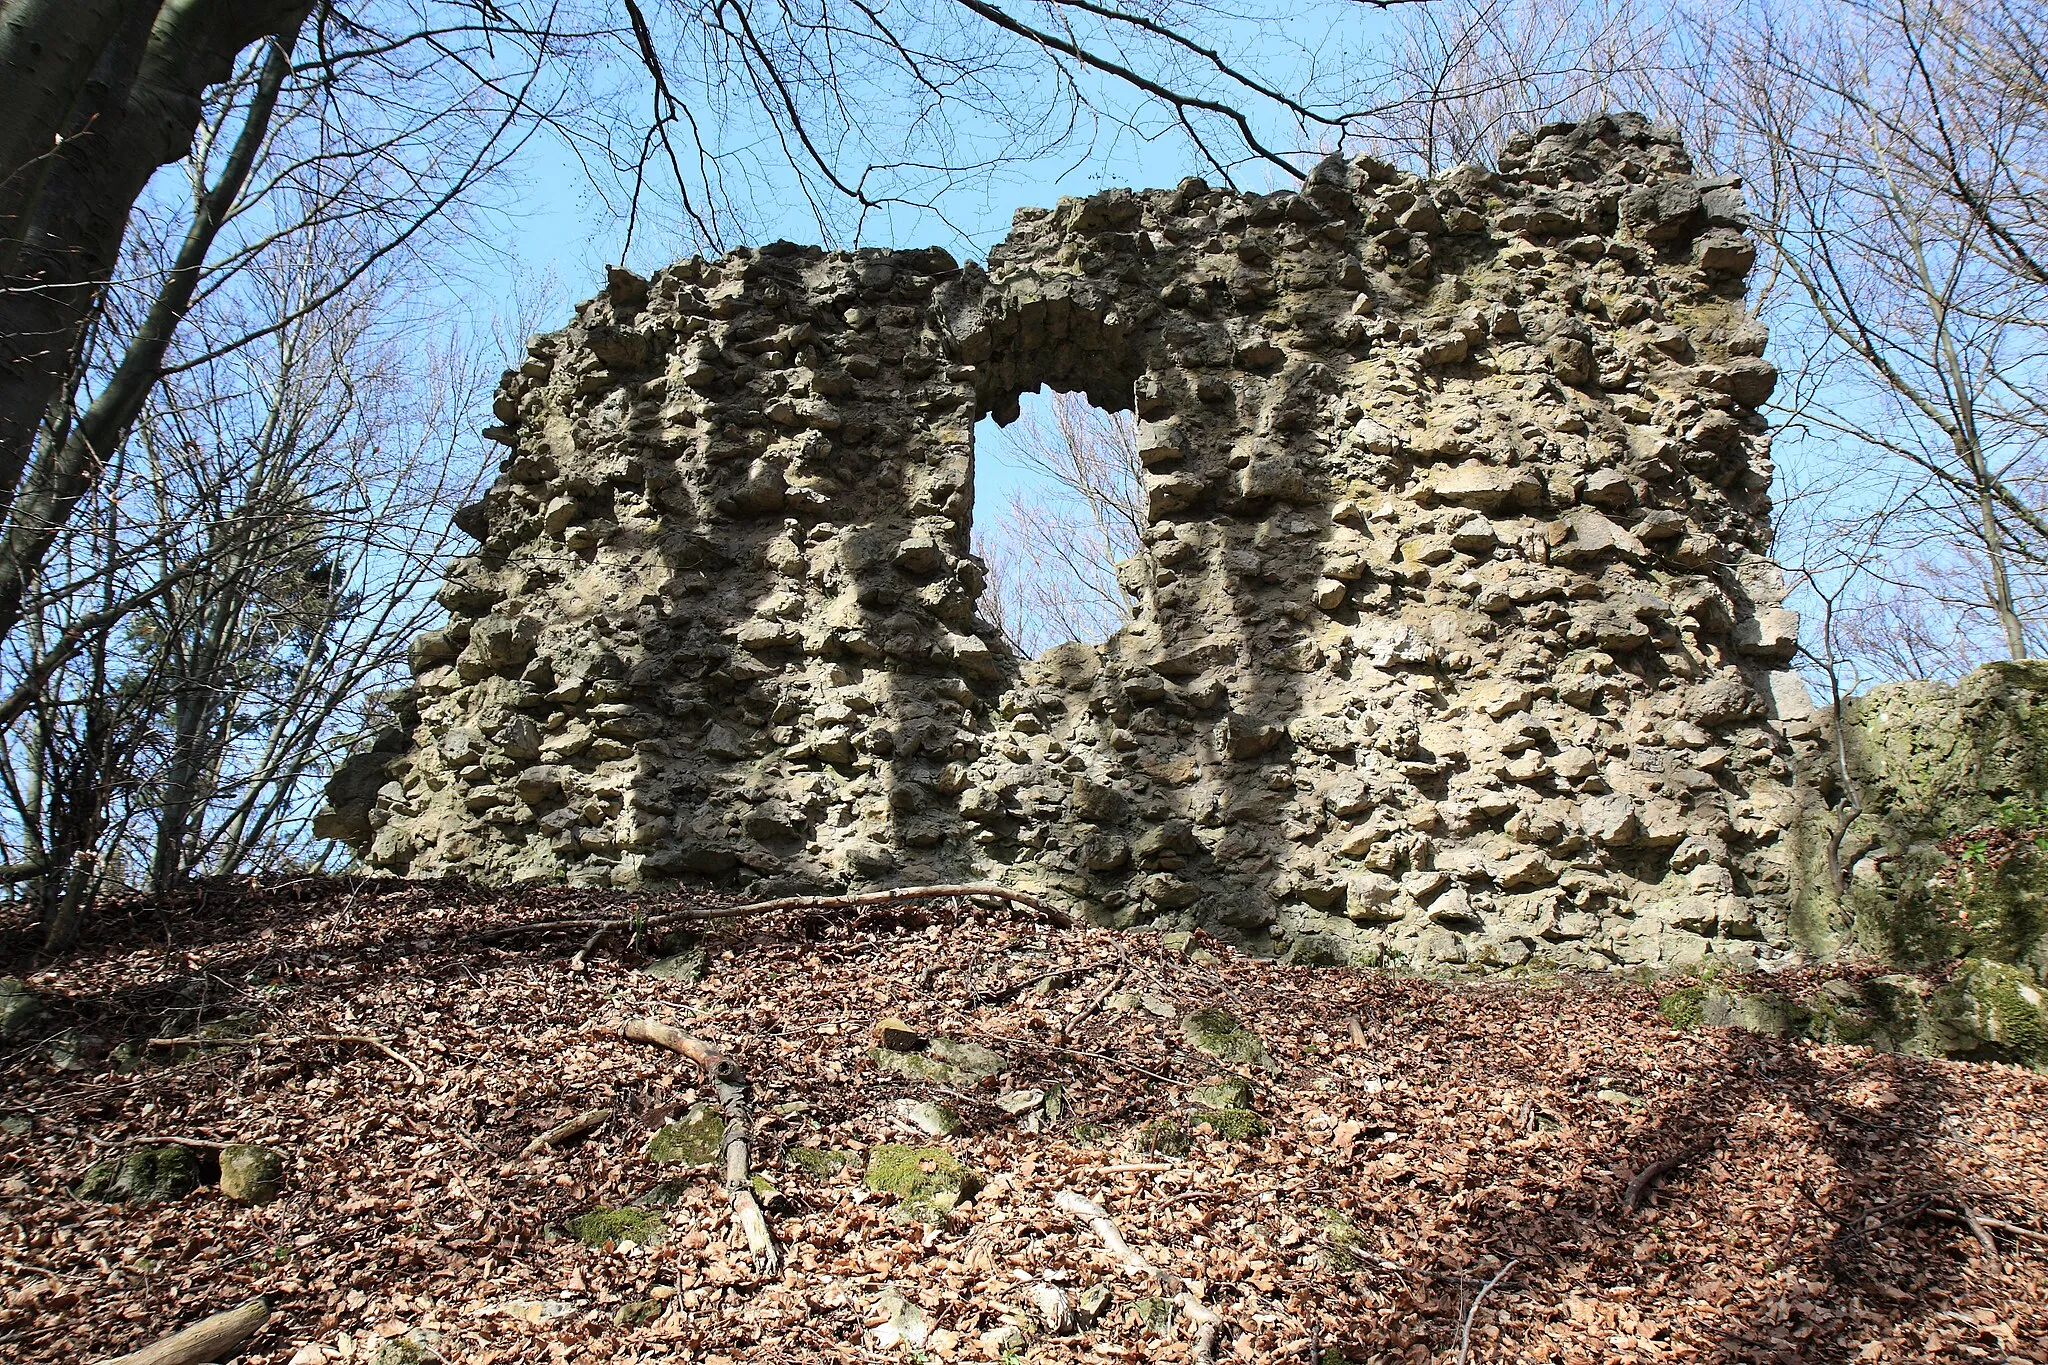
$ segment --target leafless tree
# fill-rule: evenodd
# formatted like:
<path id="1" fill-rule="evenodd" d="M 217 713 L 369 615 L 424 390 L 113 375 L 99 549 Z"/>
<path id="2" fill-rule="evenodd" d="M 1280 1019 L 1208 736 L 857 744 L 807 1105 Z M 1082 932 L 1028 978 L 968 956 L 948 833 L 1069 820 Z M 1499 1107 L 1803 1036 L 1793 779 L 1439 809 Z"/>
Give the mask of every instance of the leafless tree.
<path id="1" fill-rule="evenodd" d="M 28 886 L 53 946 L 73 935 L 93 893 L 106 884 L 172 884 L 188 876 L 317 864 L 331 854 L 308 830 L 320 782 L 366 725 L 379 693 L 406 681 L 405 646 L 433 615 L 431 590 L 454 508 L 474 494 L 488 462 L 469 415 L 486 399 L 489 376 L 472 347 L 421 346 L 393 302 L 397 281 L 369 275 L 316 311 L 292 306 L 347 264 L 322 255 L 317 238 L 304 237 L 242 273 L 236 309 L 216 321 L 245 331 L 250 317 L 292 316 L 291 324 L 178 372 L 155 389 L 108 479 L 54 542 L 51 565 L 97 591 L 41 594 L 14 648 L 20 672 L 36 667 L 35 643 L 59 636 L 101 597 L 156 587 L 118 628 L 103 624 L 76 657 L 58 663 L 19 726 L 0 737 L 0 775 L 8 800 L 0 825 L 9 864 L 39 871 Z"/>
<path id="2" fill-rule="evenodd" d="M 996 458 L 1022 474 L 1022 485 L 976 533 L 977 550 L 990 570 L 984 608 L 1019 653 L 1030 656 L 1069 640 L 1098 641 L 1132 618 L 1133 588 L 1144 576 L 1134 568 L 1143 553 L 1143 468 L 1137 454 L 1135 421 L 1129 413 L 1109 413 L 1093 407 L 1079 394 L 1061 393 L 1026 407 L 1023 417 L 1002 432 L 1004 454 Z M 1118 570 L 1125 563 L 1133 566 L 1127 587 Z M 991 458 L 983 455 L 984 478 Z"/>
<path id="3" fill-rule="evenodd" d="M 1914 655 L 1924 655 L 1930 617 L 1946 618 L 1949 655 L 1968 659 L 1981 625 L 2007 657 L 2025 658 L 2044 642 L 2048 548 L 2048 471 L 2040 442 L 2048 368 L 2048 276 L 2038 270 L 2048 86 L 2020 78 L 2043 7 L 2007 2 L 1990 13 L 1934 0 L 1849 0 L 1822 8 L 1756 4 L 1701 39 L 1695 77 L 1699 115 L 1713 125 L 1713 156 L 1745 177 L 1758 225 L 1785 290 L 1772 316 L 1781 364 L 1825 370 L 1828 383 L 1809 387 L 1797 415 L 1811 455 L 1873 470 L 1828 533 L 1840 538 L 1853 520 L 1890 553 L 1873 577 L 1899 594 L 1861 617 L 1866 638 L 1888 621 Z"/>

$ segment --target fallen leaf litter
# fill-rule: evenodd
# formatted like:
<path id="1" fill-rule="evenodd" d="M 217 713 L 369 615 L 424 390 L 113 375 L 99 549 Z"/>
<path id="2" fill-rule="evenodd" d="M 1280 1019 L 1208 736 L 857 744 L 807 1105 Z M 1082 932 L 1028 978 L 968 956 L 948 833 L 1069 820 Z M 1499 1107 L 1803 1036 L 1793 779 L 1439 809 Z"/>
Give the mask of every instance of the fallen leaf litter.
<path id="1" fill-rule="evenodd" d="M 261 1293 L 276 1311 L 241 1359 L 255 1365 L 366 1362 L 398 1338 L 469 1365 L 576 1360 L 1190 1360 L 1208 1333 L 1221 1360 L 1454 1361 L 1464 1339 L 1472 1361 L 2048 1360 L 2048 1078 L 2011 1067 L 1922 1060 L 1667 1026 L 1646 987 L 1600 978 L 1458 984 L 1244 958 L 1213 942 L 1050 925 L 1023 907 L 950 902 L 709 924 L 700 937 L 705 973 L 645 974 L 649 945 L 618 936 L 570 971 L 581 935 L 486 937 L 523 919 L 651 913 L 671 900 L 603 892 L 324 880 L 199 892 L 121 906 L 82 953 L 27 977 L 47 1014 L 0 1059 L 0 1351 L 16 1361 L 98 1360 Z M 642 1156 L 652 1134 L 714 1094 L 688 1063 L 611 1031 L 626 1016 L 660 1018 L 732 1056 L 755 1087 L 753 1172 L 787 1268 L 777 1281 L 758 1278 L 716 1170 L 654 1165 Z M 271 1145 L 287 1154 L 284 1196 L 261 1208 L 230 1204 L 212 1187 L 154 1206 L 82 1202 L 69 1191 L 88 1167 L 138 1137 Z M 984 1183 L 954 1208 L 916 1220 L 862 1180 L 868 1151 L 937 1147 Z M 964 1088 L 879 1069 L 869 1055 L 877 1023 L 910 1037 L 973 1043 L 1010 1061 Z M 1220 1009 L 1262 1045 L 1271 1065 L 1229 1065 L 1193 1047 L 1185 1018 Z M 157 1051 L 126 1071 L 105 1056 L 113 1043 L 210 1027 L 282 1041 Z M 657 1216 L 660 1230 L 586 1247 L 566 1227 L 598 1209 Z M 1187 1096 L 1237 1073 L 1258 1124 L 1231 1127 Z M 1137 1256 L 1122 1260 L 1062 1205 L 1099 1204 Z M 951 1109 L 963 1131 L 937 1138 L 906 1121 L 904 1100 Z M 1140 1149 L 1141 1134 L 1168 1120 L 1186 1134 L 1185 1156 Z M 601 1108 L 603 1123 L 527 1154 L 536 1138 Z M 1089 1320 L 1053 1337 L 1039 1329 L 1086 1298 Z M 55 1069 L 53 1037 L 88 1061 Z M 319 1038 L 376 1037 L 391 1052 Z"/>

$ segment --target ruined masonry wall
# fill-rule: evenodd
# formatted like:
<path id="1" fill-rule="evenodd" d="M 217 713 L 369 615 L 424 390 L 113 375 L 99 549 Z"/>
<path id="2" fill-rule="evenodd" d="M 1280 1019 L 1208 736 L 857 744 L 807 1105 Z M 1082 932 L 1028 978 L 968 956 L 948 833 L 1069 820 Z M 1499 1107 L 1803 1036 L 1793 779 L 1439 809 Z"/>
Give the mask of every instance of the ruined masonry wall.
<path id="1" fill-rule="evenodd" d="M 781 243 L 611 281 L 565 330 L 538 338 L 497 395 L 504 474 L 457 522 L 480 542 L 441 589 L 450 624 L 418 639 L 397 725 L 336 777 L 323 826 L 391 873 L 808 888 L 989 877 L 1058 894 L 1118 923 L 1200 923 L 1262 948 L 1330 960 L 1600 965 L 1765 957 L 1793 949 L 1782 838 L 1794 802 L 1786 738 L 1771 713 L 1804 699 L 1786 666 L 1797 631 L 1768 551 L 1768 437 L 1756 411 L 1775 381 L 1741 291 L 1752 258 L 1738 188 L 1696 177 L 1676 142 L 1628 116 L 1553 128 L 1509 144 L 1497 174 L 1467 167 L 1424 181 L 1368 159 L 1324 161 L 1297 192 L 1113 191 L 1022 213 L 984 269 L 934 250 L 830 252 Z M 973 422 L 1043 384 L 1137 413 L 1148 503 L 1144 553 L 1122 567 L 1137 619 L 1107 643 L 1017 660 L 975 610 L 984 571 L 969 552 Z"/>

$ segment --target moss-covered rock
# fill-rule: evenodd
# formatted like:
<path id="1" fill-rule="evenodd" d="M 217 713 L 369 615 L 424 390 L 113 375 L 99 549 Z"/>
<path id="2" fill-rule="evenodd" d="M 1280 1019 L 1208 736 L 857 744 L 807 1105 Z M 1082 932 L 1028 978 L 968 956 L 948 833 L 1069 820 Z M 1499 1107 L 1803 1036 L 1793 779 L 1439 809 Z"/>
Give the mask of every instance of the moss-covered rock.
<path id="1" fill-rule="evenodd" d="M 1228 1011 L 1220 1007 L 1209 1007 L 1190 1012 L 1181 1019 L 1182 1034 L 1192 1047 L 1229 1065 L 1238 1066 L 1257 1066 L 1277 1070 L 1276 1064 L 1259 1038 L 1244 1026 Z"/>
<path id="2" fill-rule="evenodd" d="M 1132 1140 L 1133 1151 L 1144 1155 L 1184 1157 L 1193 1149 L 1194 1137 L 1191 1125 L 1181 1118 L 1169 1116 L 1151 1120 L 1138 1129 Z"/>
<path id="3" fill-rule="evenodd" d="M 1205 1125 L 1219 1138 L 1231 1142 L 1254 1141 L 1267 1135 L 1269 1128 L 1263 1117 L 1249 1110 L 1238 1108 L 1223 1109 L 1197 1112 L 1194 1117 L 1198 1124 Z"/>
<path id="4" fill-rule="evenodd" d="M 997 1076 L 1010 1069 L 1013 1063 L 1007 1056 L 976 1044 L 934 1037 L 922 1051 L 908 1052 L 879 1047 L 871 1048 L 868 1055 L 878 1069 L 916 1081 L 962 1089 L 973 1088 L 985 1079 Z"/>
<path id="5" fill-rule="evenodd" d="M 436 1350 L 430 1335 L 416 1331 L 385 1341 L 369 1359 L 368 1365 L 436 1365 L 442 1358 Z"/>
<path id="6" fill-rule="evenodd" d="M 725 1127 L 724 1117 L 714 1105 L 701 1102 L 691 1106 L 680 1119 L 663 1126 L 650 1138 L 644 1153 L 646 1159 L 657 1164 L 679 1164 L 691 1166 L 710 1166 L 718 1160 Z"/>
<path id="7" fill-rule="evenodd" d="M 284 1179 L 284 1162 L 282 1154 L 268 1147 L 252 1144 L 231 1144 L 220 1152 L 220 1188 L 223 1195 L 232 1201 L 250 1205 L 260 1205 L 272 1202 L 281 1195 Z"/>
<path id="8" fill-rule="evenodd" d="M 943 1148 L 888 1144 L 869 1150 L 862 1179 L 869 1189 L 897 1196 L 899 1210 L 905 1216 L 923 1222 L 940 1222 L 962 1203 L 971 1199 L 984 1183 L 981 1177 Z"/>
<path id="9" fill-rule="evenodd" d="M 1737 1027 L 1763 1036 L 1784 1037 L 1797 1033 L 1804 1024 L 1805 1012 L 1785 994 L 1773 991 L 1740 991 L 1716 986 L 1708 989 L 1700 1002 L 1700 1022 L 1707 1027 Z"/>
<path id="10" fill-rule="evenodd" d="M 653 1210 L 636 1207 L 615 1207 L 599 1206 L 569 1221 L 567 1225 L 569 1232 L 586 1246 L 597 1248 L 628 1241 L 645 1246 L 659 1241 L 666 1234 L 666 1225 L 661 1215 Z"/>
<path id="11" fill-rule="evenodd" d="M 814 1180 L 822 1181 L 831 1179 L 852 1163 L 852 1154 L 842 1150 L 832 1150 L 801 1146 L 788 1149 L 788 1156 L 802 1170 Z"/>
<path id="12" fill-rule="evenodd" d="M 2048 997 L 2029 972 L 2007 964 L 1974 959 L 1965 962 L 1950 983 L 1929 1000 L 1931 1024 L 1954 1035 L 1958 1054 L 2048 1067 Z"/>
<path id="13" fill-rule="evenodd" d="M 708 973 L 709 960 L 707 950 L 700 945 L 688 947 L 650 962 L 641 969 L 643 975 L 657 979 L 676 980 L 693 983 L 703 980 Z"/>
<path id="14" fill-rule="evenodd" d="M 2012 832 L 2048 828 L 2048 661 L 1986 664 L 1954 685 L 1919 681 L 1878 687 L 1846 704 L 1842 744 L 1861 811 L 1845 833 L 1839 851 L 1845 891 L 1838 897 L 1825 860 L 1832 814 L 1815 806 L 1794 833 L 1794 927 L 1814 950 L 1831 954 L 1844 945 L 1902 966 L 1932 966 L 1967 956 L 2024 966 L 2040 981 L 2048 972 L 2048 852 Z M 1812 776 L 1840 804 L 1839 777 L 1825 768 Z"/>
<path id="15" fill-rule="evenodd" d="M 101 1160 L 88 1169 L 72 1189 L 77 1198 L 116 1203 L 151 1203 L 175 1201 L 194 1191 L 203 1181 L 201 1158 L 192 1149 L 171 1144 L 135 1148 L 120 1155 Z"/>
<path id="16" fill-rule="evenodd" d="M 662 1300 L 649 1298 L 622 1304 L 613 1314 L 613 1323 L 628 1330 L 647 1325 L 662 1315 L 664 1305 Z"/>
<path id="17" fill-rule="evenodd" d="M 43 1006 L 39 998 L 17 977 L 0 977 L 0 1041 L 9 1041 L 27 1035 L 43 1012 Z"/>
<path id="18" fill-rule="evenodd" d="M 1189 1102 L 1197 1108 L 1207 1110 L 1248 1109 L 1252 1101 L 1252 1085 L 1247 1079 L 1236 1076 L 1228 1076 L 1200 1086 L 1190 1088 L 1187 1094 Z"/>

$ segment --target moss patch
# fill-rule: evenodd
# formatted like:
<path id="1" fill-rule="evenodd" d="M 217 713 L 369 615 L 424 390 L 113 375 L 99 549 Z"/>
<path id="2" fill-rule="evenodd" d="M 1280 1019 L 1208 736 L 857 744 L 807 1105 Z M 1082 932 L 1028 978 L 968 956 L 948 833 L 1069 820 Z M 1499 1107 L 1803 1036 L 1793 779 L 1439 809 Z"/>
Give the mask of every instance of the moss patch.
<path id="1" fill-rule="evenodd" d="M 192 1192 L 202 1181 L 201 1159 L 189 1148 L 173 1145 L 136 1148 L 120 1156 L 101 1160 L 86 1171 L 72 1191 L 78 1198 L 105 1202 L 150 1203 L 174 1201 Z"/>
<path id="2" fill-rule="evenodd" d="M 1132 1144 L 1135 1151 L 1146 1155 L 1184 1157 L 1192 1150 L 1194 1139 L 1192 1128 L 1186 1121 L 1176 1117 L 1162 1117 L 1146 1123 L 1135 1134 Z"/>
<path id="3" fill-rule="evenodd" d="M 981 1177 L 943 1148 L 891 1144 L 875 1147 L 868 1154 L 863 1177 L 868 1188 L 897 1196 L 899 1210 L 908 1218 L 928 1222 L 941 1221 L 960 1204 L 972 1198 L 984 1183 Z"/>
<path id="4" fill-rule="evenodd" d="M 693 1166 L 707 1166 L 715 1163 L 718 1158 L 726 1122 L 717 1108 L 707 1103 L 699 1103 L 691 1107 L 682 1118 L 659 1129 L 648 1142 L 645 1152 L 646 1159 L 657 1164 L 683 1164 Z"/>
<path id="5" fill-rule="evenodd" d="M 1181 1021 L 1182 1033 L 1191 1046 L 1230 1065 L 1267 1067 L 1272 1070 L 1276 1065 L 1260 1039 L 1245 1027 L 1228 1011 L 1219 1007 L 1211 1007 L 1190 1012 Z"/>
<path id="6" fill-rule="evenodd" d="M 1199 1124 L 1205 1124 L 1222 1140 L 1235 1142 L 1257 1140 L 1267 1135 L 1269 1128 L 1263 1117 L 1249 1110 L 1237 1108 L 1198 1112 L 1194 1117 Z"/>
<path id="7" fill-rule="evenodd" d="M 595 1248 L 627 1241 L 647 1246 L 660 1239 L 666 1233 L 666 1225 L 661 1215 L 651 1210 L 634 1207 L 617 1208 L 601 1206 L 569 1221 L 567 1228 L 582 1244 Z"/>
<path id="8" fill-rule="evenodd" d="M 852 1159 L 851 1153 L 841 1150 L 832 1150 L 809 1147 L 795 1147 L 788 1150 L 788 1156 L 802 1170 L 814 1180 L 822 1181 L 831 1179 L 850 1164 Z"/>
<path id="9" fill-rule="evenodd" d="M 1359 1252 L 1365 1241 L 1363 1232 L 1349 1216 L 1334 1208 L 1320 1209 L 1323 1249 L 1321 1260 L 1328 1269 L 1342 1272 L 1355 1270 L 1364 1263 Z"/>
<path id="10" fill-rule="evenodd" d="M 1666 993 L 1657 1000 L 1657 1009 L 1673 1027 L 1685 1030 L 1697 1029 L 1702 1024 L 1702 1005 L 1709 988 L 1703 984 L 1692 984 Z"/>

